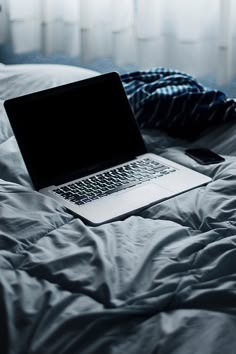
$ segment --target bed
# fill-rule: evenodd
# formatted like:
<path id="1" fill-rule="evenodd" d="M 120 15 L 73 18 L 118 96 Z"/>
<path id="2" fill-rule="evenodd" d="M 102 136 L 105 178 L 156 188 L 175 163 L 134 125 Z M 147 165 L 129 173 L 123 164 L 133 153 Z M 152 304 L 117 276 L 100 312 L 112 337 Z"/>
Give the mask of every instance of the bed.
<path id="1" fill-rule="evenodd" d="M 157 204 L 125 219 L 94 227 L 86 224 L 52 199 L 34 191 L 3 108 L 3 101 L 8 98 L 97 75 L 95 71 L 63 65 L 45 64 L 0 65 L 0 268 L 0 350 L 1 354 L 58 353 L 98 354 L 145 353 L 172 354 L 205 353 L 210 354 L 223 353 L 232 354 L 236 352 L 236 155 L 236 124 L 233 120 L 205 129 L 198 138 L 191 141 L 170 135 L 160 129 L 142 126 L 142 133 L 149 150 L 213 177 L 212 183 Z M 184 154 L 185 147 L 202 146 L 210 148 L 225 158 L 224 163 L 202 166 Z"/>

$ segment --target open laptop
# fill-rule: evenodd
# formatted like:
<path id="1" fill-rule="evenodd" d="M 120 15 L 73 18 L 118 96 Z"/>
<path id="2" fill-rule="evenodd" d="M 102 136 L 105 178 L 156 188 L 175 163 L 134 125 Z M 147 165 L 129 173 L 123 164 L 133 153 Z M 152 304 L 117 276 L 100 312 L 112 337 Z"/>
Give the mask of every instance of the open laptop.
<path id="1" fill-rule="evenodd" d="M 120 219 L 153 204 L 210 182 L 211 178 L 156 155 L 148 153 L 135 119 L 120 78 L 118 72 L 110 72 L 87 79 L 6 100 L 4 105 L 19 147 L 33 184 L 36 190 L 53 198 L 75 213 L 90 224 L 97 225 L 110 221 Z"/>

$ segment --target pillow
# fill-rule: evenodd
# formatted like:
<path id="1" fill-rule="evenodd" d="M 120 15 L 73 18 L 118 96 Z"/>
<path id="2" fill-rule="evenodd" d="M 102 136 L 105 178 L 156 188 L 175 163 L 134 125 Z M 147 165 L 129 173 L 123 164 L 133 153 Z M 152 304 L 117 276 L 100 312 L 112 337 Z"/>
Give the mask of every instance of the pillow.
<path id="1" fill-rule="evenodd" d="M 60 85 L 98 75 L 100 74 L 95 71 L 79 67 L 56 64 L 31 64 L 5 65 L 1 64 L 0 67 L 0 143 L 4 142 L 8 138 L 13 134 L 6 114 L 3 105 L 3 101 L 10 98 L 22 95 Z"/>
<path id="2" fill-rule="evenodd" d="M 12 136 L 0 145 L 0 179 L 19 184 L 29 187 L 33 189 L 32 183 L 20 152 L 15 138 L 16 137 Z"/>
<path id="3" fill-rule="evenodd" d="M 99 73 L 95 71 L 79 67 L 57 64 L 21 64 L 17 65 L 6 65 L 0 66 L 0 99 L 3 100 L 41 90 L 60 85 L 75 81 L 94 76 L 99 75 Z"/>
<path id="4" fill-rule="evenodd" d="M 0 144 L 7 140 L 11 135 L 12 137 L 12 130 L 9 123 L 7 115 L 6 115 L 2 100 L 0 100 Z"/>
<path id="5" fill-rule="evenodd" d="M 8 65 L 1 64 L 0 67 L 0 178 L 9 181 L 32 187 L 31 181 L 22 158 L 5 111 L 3 104 L 4 100 L 21 95 L 27 94 L 33 92 L 83 79 L 98 75 L 101 73 L 95 71 L 73 66 L 53 64 L 30 64 Z"/>

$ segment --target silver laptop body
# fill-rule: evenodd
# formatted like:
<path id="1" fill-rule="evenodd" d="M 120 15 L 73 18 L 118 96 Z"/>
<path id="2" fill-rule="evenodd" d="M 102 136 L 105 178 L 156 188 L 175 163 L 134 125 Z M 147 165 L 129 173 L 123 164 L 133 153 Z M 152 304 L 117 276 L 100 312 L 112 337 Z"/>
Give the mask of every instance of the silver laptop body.
<path id="1" fill-rule="evenodd" d="M 91 78 L 4 101 L 4 105 L 25 163 L 34 186 L 36 190 L 55 199 L 91 225 L 96 225 L 123 218 L 151 205 L 210 182 L 211 178 L 159 156 L 147 152 L 144 142 L 135 120 L 134 116 L 118 73 L 112 72 Z"/>

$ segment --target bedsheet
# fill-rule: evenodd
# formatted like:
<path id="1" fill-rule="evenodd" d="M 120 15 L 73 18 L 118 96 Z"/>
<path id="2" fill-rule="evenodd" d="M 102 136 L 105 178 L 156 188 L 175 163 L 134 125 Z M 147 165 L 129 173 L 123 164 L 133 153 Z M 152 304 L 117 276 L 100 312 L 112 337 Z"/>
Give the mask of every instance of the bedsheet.
<path id="1" fill-rule="evenodd" d="M 123 220 L 95 227 L 87 226 L 55 201 L 33 190 L 21 159 L 13 136 L 8 137 L 0 146 L 0 162 L 4 168 L 0 169 L 0 322 L 0 353 L 37 353 L 120 354 L 126 352 L 130 354 L 145 353 L 176 354 L 195 353 L 200 354 L 235 353 L 236 349 L 236 274 L 235 270 L 236 244 L 236 145 L 234 136 L 235 124 L 229 123 L 206 132 L 192 143 L 171 137 L 157 130 L 142 130 L 148 149 L 211 176 L 214 180 L 209 185 L 198 188 L 155 205 Z M 199 144 L 213 148 L 225 157 L 225 162 L 215 165 L 201 166 L 184 154 L 185 147 Z M 9 162 L 14 157 L 14 164 Z"/>

